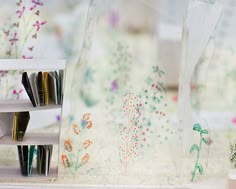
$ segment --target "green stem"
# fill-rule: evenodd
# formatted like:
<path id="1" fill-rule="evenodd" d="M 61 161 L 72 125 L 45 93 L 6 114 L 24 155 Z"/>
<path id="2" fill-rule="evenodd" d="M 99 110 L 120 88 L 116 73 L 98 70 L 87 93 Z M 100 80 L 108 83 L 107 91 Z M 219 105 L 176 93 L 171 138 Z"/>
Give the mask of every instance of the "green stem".
<path id="1" fill-rule="evenodd" d="M 79 162 L 79 154 L 81 150 L 80 148 L 77 152 L 76 160 L 75 167 L 75 171 L 77 171 L 81 166 L 81 164 L 77 162 Z"/>
<path id="2" fill-rule="evenodd" d="M 25 44 L 28 39 L 30 34 L 31 34 L 34 29 L 33 27 L 27 34 L 23 42 L 22 47 L 20 52 L 21 52 L 22 55 L 24 48 Z"/>
<path id="3" fill-rule="evenodd" d="M 17 60 L 17 46 L 15 42 L 15 54 Z"/>
<path id="4" fill-rule="evenodd" d="M 34 12 L 33 10 L 31 14 L 31 15 L 26 25 L 26 28 L 28 26 L 33 16 Z"/>
<path id="5" fill-rule="evenodd" d="M 196 174 L 197 166 L 199 161 L 200 153 L 202 145 L 202 132 L 200 135 L 200 141 L 199 148 L 197 152 L 197 158 L 195 164 L 194 171 L 192 173 L 192 177 L 191 181 L 192 183 L 194 179 Z"/>

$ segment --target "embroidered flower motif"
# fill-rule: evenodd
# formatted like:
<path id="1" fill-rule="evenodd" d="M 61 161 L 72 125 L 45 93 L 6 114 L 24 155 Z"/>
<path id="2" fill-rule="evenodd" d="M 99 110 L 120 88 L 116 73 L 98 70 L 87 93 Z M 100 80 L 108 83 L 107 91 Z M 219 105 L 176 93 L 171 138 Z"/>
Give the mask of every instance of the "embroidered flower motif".
<path id="1" fill-rule="evenodd" d="M 37 34 L 36 32 L 33 36 L 32 34 L 32 38 L 37 39 Z"/>
<path id="2" fill-rule="evenodd" d="M 109 18 L 109 23 L 111 26 L 112 27 L 116 27 L 118 25 L 120 17 L 119 19 L 119 15 L 118 12 L 114 11 L 112 11 L 111 13 L 110 11 Z"/>
<path id="3" fill-rule="evenodd" d="M 24 55 L 22 55 L 22 58 L 25 59 L 33 59 L 33 57 L 31 56 L 27 57 Z"/>
<path id="4" fill-rule="evenodd" d="M 82 145 L 84 149 L 86 149 L 92 144 L 94 143 L 90 140 L 88 139 L 85 141 L 84 141 Z"/>
<path id="5" fill-rule="evenodd" d="M 38 9 L 35 13 L 35 15 L 39 16 L 40 12 Z"/>
<path id="6" fill-rule="evenodd" d="M 209 138 L 208 136 L 207 141 L 208 141 L 207 144 L 208 145 L 210 146 L 213 142 L 213 141 L 210 136 Z"/>
<path id="7" fill-rule="evenodd" d="M 39 31 L 41 27 L 42 26 L 46 24 L 48 22 L 44 21 L 40 23 L 39 21 L 36 21 L 34 25 L 33 23 L 33 27 L 36 27 L 36 31 Z"/>
<path id="8" fill-rule="evenodd" d="M 116 80 L 114 80 L 113 82 L 112 80 L 111 86 L 111 90 L 114 92 L 118 90 L 118 84 Z"/>
<path id="9" fill-rule="evenodd" d="M 20 92 L 21 94 L 23 91 L 23 89 L 20 89 L 18 92 L 14 89 L 12 93 L 15 95 L 16 95 L 16 99 L 19 99 Z"/>
<path id="10" fill-rule="evenodd" d="M 9 71 L 4 71 L 0 70 L 1 77 L 4 77 L 8 72 Z"/>
<path id="11" fill-rule="evenodd" d="M 30 11 L 34 10 L 37 6 L 43 6 L 43 2 L 40 1 L 42 0 L 32 0 L 32 2 L 33 6 L 31 8 L 30 6 Z"/>
<path id="12" fill-rule="evenodd" d="M 236 124 L 236 117 L 233 117 L 232 119 L 232 123 L 235 124 Z"/>
<path id="13" fill-rule="evenodd" d="M 64 147 L 66 151 L 71 152 L 73 148 L 72 145 L 72 143 L 70 139 L 66 140 L 64 142 Z"/>
<path id="14" fill-rule="evenodd" d="M 9 36 L 10 30 L 5 30 L 3 31 L 6 36 Z"/>
<path id="15" fill-rule="evenodd" d="M 62 154 L 61 157 L 61 158 L 63 165 L 65 168 L 70 167 L 70 163 L 69 159 L 67 155 Z"/>
<path id="16" fill-rule="evenodd" d="M 32 47 L 28 47 L 29 52 L 30 51 L 33 51 L 34 47 L 35 46 L 30 46 Z"/>
<path id="17" fill-rule="evenodd" d="M 11 50 L 10 50 L 6 52 L 6 55 L 11 56 Z"/>
<path id="18" fill-rule="evenodd" d="M 79 125 L 78 124 L 74 124 L 72 125 L 73 127 L 73 131 L 77 136 L 80 132 Z"/>
<path id="19" fill-rule="evenodd" d="M 85 126 L 88 130 L 89 129 L 92 127 L 92 121 L 90 119 L 90 113 L 86 113 L 88 114 L 84 114 L 82 118 L 81 125 L 81 126 L 84 130 Z"/>
<path id="20" fill-rule="evenodd" d="M 84 165 L 87 163 L 88 163 L 89 159 L 90 159 L 90 155 L 87 153 L 82 157 L 81 162 L 81 164 Z"/>
<path id="21" fill-rule="evenodd" d="M 81 120 L 81 126 L 83 130 L 87 125 L 87 122 L 85 120 Z"/>
<path id="22" fill-rule="evenodd" d="M 16 42 L 18 41 L 17 35 L 16 31 L 11 39 L 9 39 L 9 41 L 12 47 L 15 43 Z"/>
<path id="23" fill-rule="evenodd" d="M 16 22 L 12 25 L 15 27 L 19 28 L 19 22 Z"/>
<path id="24" fill-rule="evenodd" d="M 25 10 L 25 6 L 21 9 L 23 10 L 18 10 L 17 9 L 16 14 L 18 14 L 18 18 L 21 18 Z"/>
<path id="25" fill-rule="evenodd" d="M 22 0 L 18 0 L 20 1 L 16 3 L 17 6 L 21 6 Z"/>
<path id="26" fill-rule="evenodd" d="M 172 98 L 173 103 L 174 102 L 177 102 L 178 100 L 178 95 L 174 95 Z"/>
<path id="27" fill-rule="evenodd" d="M 60 115 L 56 115 L 56 120 L 58 123 L 61 119 L 61 116 Z"/>

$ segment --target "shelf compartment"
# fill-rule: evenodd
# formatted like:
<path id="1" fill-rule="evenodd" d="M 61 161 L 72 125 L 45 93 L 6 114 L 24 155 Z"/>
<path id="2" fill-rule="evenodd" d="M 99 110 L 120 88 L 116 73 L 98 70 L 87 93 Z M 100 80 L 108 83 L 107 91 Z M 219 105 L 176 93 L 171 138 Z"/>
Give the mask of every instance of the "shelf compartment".
<path id="1" fill-rule="evenodd" d="M 56 133 L 26 133 L 23 139 L 23 141 L 14 141 L 12 140 L 12 136 L 4 136 L 0 138 L 0 145 L 46 145 L 55 144 L 59 144 L 59 135 Z"/>
<path id="2" fill-rule="evenodd" d="M 19 166 L 19 162 L 17 165 L 15 162 L 15 165 L 7 166 L 0 166 L 0 180 L 2 179 L 6 180 L 4 179 L 21 179 L 44 180 L 50 180 L 58 177 L 58 167 L 54 167 L 56 166 L 50 168 L 50 172 L 48 176 L 42 175 L 38 175 L 35 167 L 34 169 L 33 167 L 31 176 L 27 177 L 28 176 L 23 176 L 21 173 L 20 167 Z"/>
<path id="3" fill-rule="evenodd" d="M 8 99 L 6 100 L 0 100 L 0 112 L 15 112 L 32 111 L 46 110 L 51 109 L 59 109 L 63 106 L 59 105 L 49 104 L 49 105 L 33 107 L 32 103 L 27 99 Z"/>

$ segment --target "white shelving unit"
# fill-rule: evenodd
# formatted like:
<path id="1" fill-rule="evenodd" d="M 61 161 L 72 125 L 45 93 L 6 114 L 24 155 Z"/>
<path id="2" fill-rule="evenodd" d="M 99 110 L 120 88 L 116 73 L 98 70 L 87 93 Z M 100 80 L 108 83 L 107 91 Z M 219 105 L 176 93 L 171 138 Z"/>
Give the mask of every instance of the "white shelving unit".
<path id="1" fill-rule="evenodd" d="M 9 71 L 9 70 L 26 71 L 32 71 L 36 72 L 41 71 L 46 71 L 63 70 L 62 95 L 62 101 L 61 105 L 49 105 L 33 107 L 33 106 L 29 99 L 12 99 L 0 100 L 0 114 L 5 116 L 0 117 L 0 128 L 1 126 L 1 121 L 9 125 L 9 130 L 12 130 L 13 124 L 13 118 L 14 112 L 22 112 L 27 111 L 32 112 L 33 110 L 35 115 L 38 111 L 50 110 L 59 110 L 62 118 L 63 100 L 64 88 L 65 84 L 66 62 L 63 60 L 40 60 L 34 59 L 30 60 L 11 59 L 6 60 L 2 59 L 0 61 L 0 70 Z M 57 154 L 58 156 L 53 158 L 58 160 L 55 162 L 51 161 L 50 172 L 48 176 L 43 176 L 35 174 L 36 170 L 34 169 L 32 170 L 32 174 L 29 178 L 21 175 L 19 160 L 12 161 L 14 162 L 9 165 L 9 161 L 7 166 L 0 162 L 0 179 L 4 179 L 9 178 L 14 179 L 34 179 L 38 180 L 47 179 L 53 179 L 58 177 L 59 149 L 59 142 L 61 127 L 61 122 L 58 123 L 59 127 L 57 133 L 47 133 L 27 132 L 28 130 L 27 128 L 23 141 L 16 141 L 18 142 L 12 140 L 12 134 L 10 133 L 0 138 L 0 154 L 2 145 L 8 146 L 27 145 L 57 145 L 57 147 L 53 148 L 53 155 Z M 28 125 L 28 128 L 34 124 L 30 120 L 30 125 Z M 55 148 L 58 152 L 54 152 Z M 21 81 L 16 81 L 19 82 L 21 85 Z M 45 116 L 43 119 L 47 119 Z M 2 119 L 8 119 L 6 120 L 1 120 Z M 17 147 L 16 152 L 17 154 Z"/>

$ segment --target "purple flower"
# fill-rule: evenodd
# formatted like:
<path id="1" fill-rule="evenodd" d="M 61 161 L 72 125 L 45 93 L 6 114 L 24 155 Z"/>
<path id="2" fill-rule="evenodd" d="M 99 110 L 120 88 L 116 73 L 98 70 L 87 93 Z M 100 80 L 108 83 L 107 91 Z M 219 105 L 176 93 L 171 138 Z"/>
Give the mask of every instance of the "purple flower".
<path id="1" fill-rule="evenodd" d="M 18 18 L 21 18 L 25 10 L 25 6 L 21 9 L 23 10 L 18 10 L 17 9 L 16 14 L 18 14 Z"/>
<path id="2" fill-rule="evenodd" d="M 113 82 L 112 80 L 111 86 L 111 90 L 114 92 L 118 90 L 118 84 L 116 80 L 114 80 Z"/>
<path id="3" fill-rule="evenodd" d="M 33 5 L 34 6 L 30 7 L 30 11 L 34 10 L 37 6 L 43 6 L 43 2 L 40 1 L 42 0 L 33 0 L 31 1 Z"/>
<path id="4" fill-rule="evenodd" d="M 61 116 L 59 115 L 58 116 L 57 114 L 56 119 L 58 122 L 61 120 Z"/>
<path id="5" fill-rule="evenodd" d="M 119 16 L 117 12 L 115 11 L 111 11 L 109 14 L 109 23 L 111 26 L 112 27 L 116 27 L 118 24 L 119 20 Z"/>

